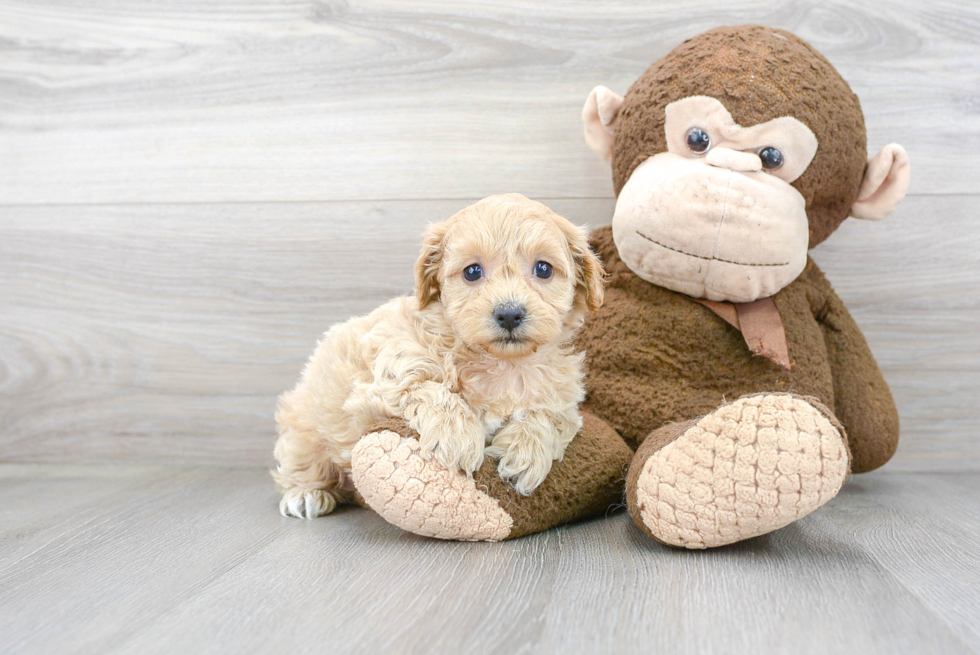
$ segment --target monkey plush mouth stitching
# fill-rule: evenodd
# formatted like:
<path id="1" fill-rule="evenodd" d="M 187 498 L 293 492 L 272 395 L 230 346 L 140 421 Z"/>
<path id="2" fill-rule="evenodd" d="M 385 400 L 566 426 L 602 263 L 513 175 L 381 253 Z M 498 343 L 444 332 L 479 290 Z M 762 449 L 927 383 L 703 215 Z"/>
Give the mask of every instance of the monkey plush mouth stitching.
<path id="1" fill-rule="evenodd" d="M 742 266 L 761 267 L 777 267 L 789 265 L 789 262 L 781 263 L 746 263 L 723 259 L 715 257 L 707 257 L 691 253 L 675 248 L 668 246 L 653 239 L 637 230 L 636 234 L 660 247 L 682 254 L 700 259 L 711 261 L 719 261 L 725 263 L 729 263 Z"/>

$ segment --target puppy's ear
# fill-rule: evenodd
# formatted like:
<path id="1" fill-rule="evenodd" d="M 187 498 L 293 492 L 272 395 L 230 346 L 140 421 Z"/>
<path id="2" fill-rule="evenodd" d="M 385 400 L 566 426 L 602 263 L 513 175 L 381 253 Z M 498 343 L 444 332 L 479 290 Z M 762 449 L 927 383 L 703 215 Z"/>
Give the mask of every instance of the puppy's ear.
<path id="1" fill-rule="evenodd" d="M 429 224 L 424 234 L 422 247 L 415 268 L 416 295 L 420 309 L 423 309 L 433 301 L 439 299 L 439 288 L 438 275 L 441 265 L 443 253 L 443 240 L 448 228 L 447 222 Z"/>
<path id="2" fill-rule="evenodd" d="M 601 262 L 592 250 L 588 241 L 588 234 L 585 228 L 576 226 L 565 219 L 559 217 L 558 223 L 564 233 L 575 263 L 577 288 L 576 293 L 584 303 L 590 314 L 595 315 L 603 303 L 604 290 L 603 281 L 604 272 Z"/>

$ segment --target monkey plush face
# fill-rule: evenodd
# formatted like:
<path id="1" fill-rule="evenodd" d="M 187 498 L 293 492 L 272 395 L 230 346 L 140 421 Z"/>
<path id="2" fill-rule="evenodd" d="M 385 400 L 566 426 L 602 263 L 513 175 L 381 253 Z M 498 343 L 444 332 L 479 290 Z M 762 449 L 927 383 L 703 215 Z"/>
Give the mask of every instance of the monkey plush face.
<path id="1" fill-rule="evenodd" d="M 693 96 L 667 104 L 665 127 L 667 151 L 644 160 L 633 172 L 619 194 L 613 221 L 613 235 L 622 260 L 644 279 L 698 298 L 745 301 L 771 295 L 795 279 L 805 267 L 808 247 L 808 224 L 804 197 L 789 184 L 801 175 L 814 157 L 818 144 L 811 130 L 793 117 L 781 117 L 749 127 L 738 126 L 719 100 L 703 96 Z"/>
<path id="2" fill-rule="evenodd" d="M 623 99 L 602 86 L 592 92 L 583 111 L 587 142 L 600 157 L 612 163 L 617 199 L 612 231 L 622 260 L 641 278 L 693 297 L 745 303 L 774 294 L 797 278 L 806 265 L 808 248 L 823 240 L 848 216 L 882 219 L 901 201 L 908 183 L 908 160 L 903 149 L 893 143 L 866 163 L 865 127 L 858 100 L 833 67 L 807 44 L 789 33 L 757 26 L 715 29 L 688 41 L 649 68 Z"/>

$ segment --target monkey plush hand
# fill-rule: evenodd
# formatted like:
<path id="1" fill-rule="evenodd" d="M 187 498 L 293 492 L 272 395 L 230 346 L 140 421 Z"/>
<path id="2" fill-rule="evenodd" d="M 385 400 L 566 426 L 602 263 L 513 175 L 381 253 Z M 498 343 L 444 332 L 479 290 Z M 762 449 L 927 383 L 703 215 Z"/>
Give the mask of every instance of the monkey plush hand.
<path id="1" fill-rule="evenodd" d="M 816 509 L 837 494 L 849 470 L 859 473 L 884 465 L 898 446 L 898 417 L 890 392 L 857 325 L 806 251 L 826 239 L 847 216 L 875 220 L 886 217 L 904 197 L 910 173 L 906 152 L 894 143 L 867 160 L 865 127 L 858 99 L 830 63 L 806 43 L 788 32 L 756 26 L 718 28 L 689 40 L 650 67 L 622 98 L 602 86 L 593 91 L 582 110 L 587 143 L 601 159 L 611 162 L 617 201 L 611 227 L 593 232 L 593 245 L 609 271 L 605 307 L 586 326 L 579 343 L 588 351 L 589 379 L 586 409 L 611 424 L 637 451 L 629 467 L 626 499 L 635 523 L 654 539 L 692 549 L 719 546 L 775 530 Z"/>
<path id="2" fill-rule="evenodd" d="M 382 517 L 418 534 L 447 538 L 499 540 L 542 530 L 608 507 L 622 490 L 624 464 L 629 461 L 625 498 L 636 526 L 658 541 L 685 548 L 717 547 L 776 530 L 820 507 L 838 493 L 848 472 L 869 471 L 887 462 L 897 447 L 898 417 L 890 392 L 858 327 L 807 252 L 830 235 L 847 216 L 878 221 L 888 215 L 904 197 L 910 173 L 906 152 L 894 143 L 867 160 L 865 127 L 858 99 L 830 63 L 804 41 L 787 32 L 758 26 L 722 27 L 690 39 L 650 67 L 622 97 L 601 86 L 592 91 L 583 110 L 586 141 L 600 158 L 611 163 L 617 201 L 611 227 L 595 230 L 591 242 L 607 268 L 605 304 L 580 332 L 579 344 L 589 355 L 584 429 L 531 497 L 520 496 L 497 479 L 491 462 L 469 479 L 411 459 L 412 436 L 399 425 L 361 440 L 369 484 L 375 472 L 417 467 L 432 508 L 423 521 L 409 522 L 407 509 L 420 501 L 419 485 L 389 486 Z"/>

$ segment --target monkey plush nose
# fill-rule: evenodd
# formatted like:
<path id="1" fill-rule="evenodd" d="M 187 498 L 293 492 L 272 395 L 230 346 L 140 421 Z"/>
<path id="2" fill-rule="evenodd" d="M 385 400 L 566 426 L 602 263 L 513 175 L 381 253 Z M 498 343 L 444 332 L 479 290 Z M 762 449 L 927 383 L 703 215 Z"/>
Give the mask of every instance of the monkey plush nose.
<path id="1" fill-rule="evenodd" d="M 715 147 L 710 150 L 706 156 L 705 161 L 710 165 L 721 168 L 726 168 L 734 171 L 743 172 L 749 172 L 760 171 L 762 168 L 761 158 L 756 154 L 751 152 L 744 152 L 722 147 Z"/>
<path id="2" fill-rule="evenodd" d="M 526 312 L 525 307 L 516 303 L 506 303 L 497 306 L 494 310 L 494 317 L 499 326 L 512 333 L 520 324 L 524 318 Z"/>

